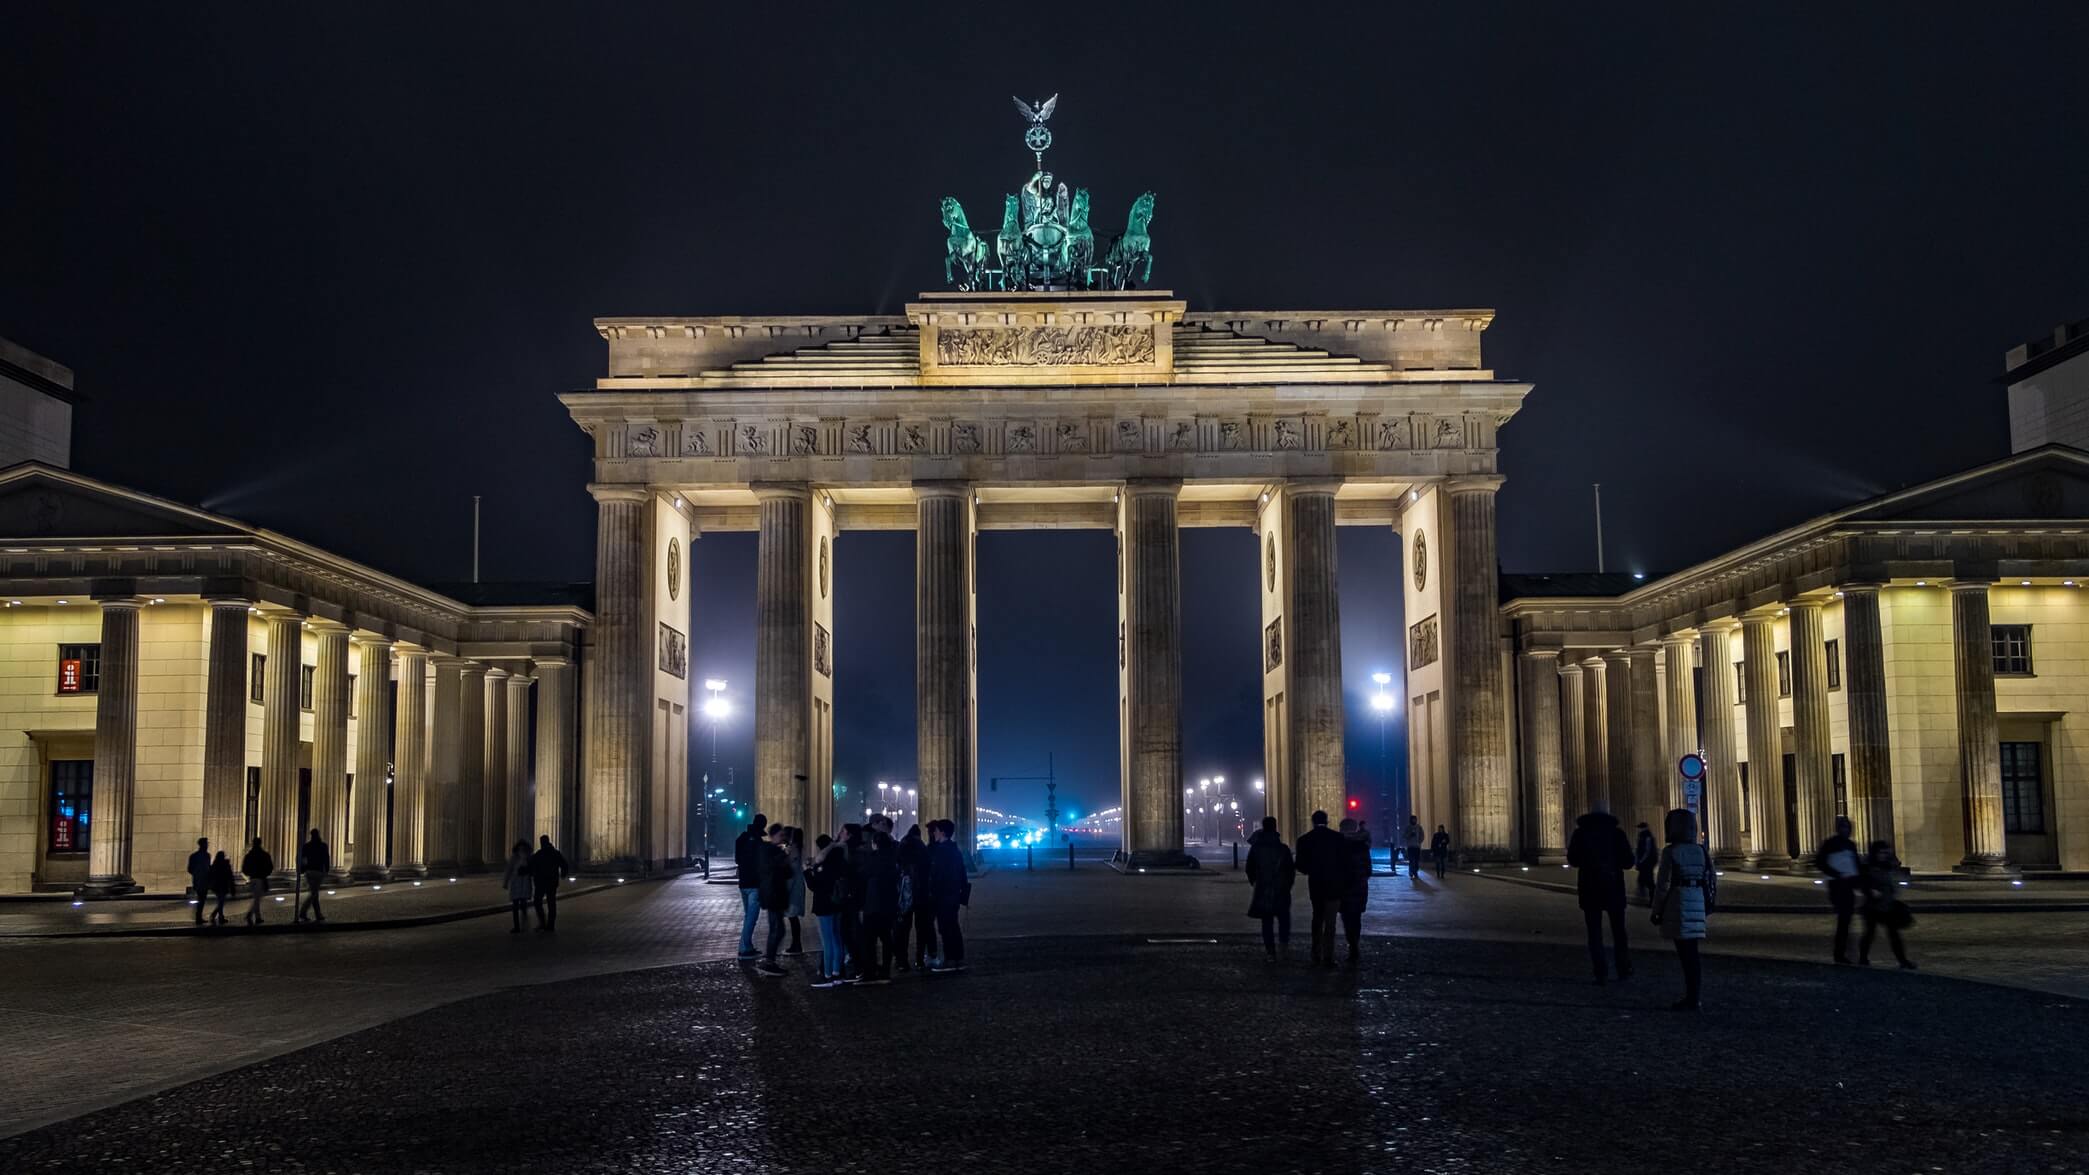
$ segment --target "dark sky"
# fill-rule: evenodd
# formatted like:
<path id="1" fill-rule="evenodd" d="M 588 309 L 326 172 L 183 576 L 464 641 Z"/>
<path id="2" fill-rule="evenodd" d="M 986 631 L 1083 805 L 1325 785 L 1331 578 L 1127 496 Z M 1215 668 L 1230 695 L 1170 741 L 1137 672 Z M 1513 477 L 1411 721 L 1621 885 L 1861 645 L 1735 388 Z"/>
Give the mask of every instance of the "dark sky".
<path id="1" fill-rule="evenodd" d="M 76 367 L 82 394 L 75 463 L 90 474 L 218 508 L 422 581 L 467 574 L 470 494 L 485 495 L 488 578 L 586 579 L 594 540 L 583 439 L 552 397 L 600 372 L 596 314 L 892 311 L 940 278 L 936 198 L 955 193 L 981 218 L 1028 172 L 1009 95 L 1060 93 L 1055 170 L 1095 192 L 1099 232 L 1145 187 L 1158 191 L 1155 279 L 1201 308 L 1496 307 L 1489 365 L 1537 388 L 1504 437 L 1501 552 L 1509 570 L 1582 569 L 1594 562 L 1588 483 L 1602 481 L 1612 568 L 1672 569 L 1836 505 L 2000 455 L 2007 441 L 1996 375 L 2005 349 L 2089 312 L 2086 9 L 2076 5 L 1436 5 L 1309 6 L 557 5 L 103 6 L 24 2 L 0 26 L 0 334 Z M 1115 792 L 1108 540 L 1100 534 L 1006 534 L 983 545 L 984 774 L 1032 774 L 1052 750 L 1080 807 Z M 842 775 L 906 774 L 912 761 L 909 538 L 851 533 L 839 547 Z M 1185 536 L 1189 768 L 1240 771 L 1257 761 L 1252 549 L 1242 533 Z M 1377 748 L 1360 681 L 1399 654 L 1390 536 L 1349 530 L 1341 548 L 1354 773 L 1373 774 Z M 750 674 L 751 538 L 703 541 L 695 663 L 744 683 Z M 720 747 L 746 763 L 743 721 Z"/>

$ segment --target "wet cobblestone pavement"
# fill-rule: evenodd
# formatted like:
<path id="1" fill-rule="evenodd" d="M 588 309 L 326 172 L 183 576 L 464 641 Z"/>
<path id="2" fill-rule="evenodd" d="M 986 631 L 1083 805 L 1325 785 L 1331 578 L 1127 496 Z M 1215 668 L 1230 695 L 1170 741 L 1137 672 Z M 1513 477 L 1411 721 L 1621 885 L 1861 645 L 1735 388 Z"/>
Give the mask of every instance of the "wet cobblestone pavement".
<path id="1" fill-rule="evenodd" d="M 1666 1011 L 1678 985 L 1672 958 L 1642 952 L 1636 980 L 1593 988 L 1580 951 L 1552 945 L 1373 938 L 1357 973 L 1268 964 L 1244 936 L 1183 936 L 1194 941 L 1158 944 L 1143 936 L 983 940 L 966 975 L 900 978 L 887 988 L 822 991 L 718 961 L 573 980 L 482 995 L 0 1142 L 0 1166 L 9 1171 L 584 1172 L 1062 1172 L 1072 1169 L 1223 1172 L 2077 1171 L 2089 1166 L 2089 1119 L 2080 1064 L 2089 1051 L 2089 1003 L 1921 975 L 1738 958 L 1707 959 L 1707 1010 L 1697 1016 Z"/>

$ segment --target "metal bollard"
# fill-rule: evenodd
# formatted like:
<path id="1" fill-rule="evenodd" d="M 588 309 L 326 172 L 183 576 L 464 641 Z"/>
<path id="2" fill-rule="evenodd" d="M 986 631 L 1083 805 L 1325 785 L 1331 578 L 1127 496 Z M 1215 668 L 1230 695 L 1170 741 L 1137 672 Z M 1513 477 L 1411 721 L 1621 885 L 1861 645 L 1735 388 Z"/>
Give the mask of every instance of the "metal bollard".
<path id="1" fill-rule="evenodd" d="M 1073 846 L 1069 843 L 1067 851 L 1068 853 L 1068 868 L 1070 872 L 1075 869 L 1075 851 Z"/>
<path id="2" fill-rule="evenodd" d="M 1034 871 L 1034 846 L 1026 843 L 1026 871 Z"/>
<path id="3" fill-rule="evenodd" d="M 1239 871 L 1240 866 L 1239 855 L 1239 845 L 1236 840 L 1232 845 L 1233 867 L 1234 871 Z"/>

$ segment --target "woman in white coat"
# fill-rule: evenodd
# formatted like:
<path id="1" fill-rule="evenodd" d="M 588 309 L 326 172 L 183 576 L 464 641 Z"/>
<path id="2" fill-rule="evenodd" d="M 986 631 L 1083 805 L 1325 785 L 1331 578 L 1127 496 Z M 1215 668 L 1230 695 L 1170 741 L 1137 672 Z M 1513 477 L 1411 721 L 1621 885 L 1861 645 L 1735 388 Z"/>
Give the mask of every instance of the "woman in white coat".
<path id="1" fill-rule="evenodd" d="M 530 847 L 527 841 L 519 841 L 512 847 L 503 878 L 503 884 L 511 903 L 512 933 L 523 933 L 526 916 L 525 912 L 532 895 L 532 874 L 530 866 Z"/>
<path id="2" fill-rule="evenodd" d="M 1661 853 L 1652 917 L 1663 937 L 1674 943 L 1685 979 L 1685 995 L 1671 1006 L 1674 1010 L 1699 1010 L 1701 978 L 1700 943 L 1705 938 L 1716 876 L 1707 852 L 1698 840 L 1696 816 L 1685 808 L 1668 812 L 1663 823 L 1666 845 Z"/>

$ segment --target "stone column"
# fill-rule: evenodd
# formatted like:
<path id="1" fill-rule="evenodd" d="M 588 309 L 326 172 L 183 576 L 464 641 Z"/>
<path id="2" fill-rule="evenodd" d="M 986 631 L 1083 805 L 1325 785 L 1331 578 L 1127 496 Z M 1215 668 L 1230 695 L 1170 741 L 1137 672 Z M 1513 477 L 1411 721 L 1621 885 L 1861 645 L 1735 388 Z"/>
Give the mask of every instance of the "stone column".
<path id="1" fill-rule="evenodd" d="M 1678 765 L 1684 755 L 1700 751 L 1692 659 L 1692 636 L 1684 633 L 1665 636 L 1661 643 L 1664 673 L 1664 726 L 1662 760 L 1662 794 L 1666 808 L 1684 807 Z"/>
<path id="2" fill-rule="evenodd" d="M 424 648 L 401 648 L 397 656 L 398 682 L 395 713 L 391 723 L 393 780 L 391 806 L 390 874 L 396 878 L 411 879 L 426 876 L 429 857 L 427 828 L 439 809 L 430 794 L 429 775 L 431 766 L 428 682 L 430 653 Z"/>
<path id="3" fill-rule="evenodd" d="M 512 839 L 508 836 L 509 790 L 508 722 L 509 710 L 506 699 L 509 671 L 490 666 L 485 674 L 481 749 L 482 776 L 479 854 L 482 861 L 490 867 L 499 867 L 505 862 Z"/>
<path id="4" fill-rule="evenodd" d="M 808 811 L 805 792 L 811 773 L 807 755 L 811 725 L 811 649 L 810 488 L 803 483 L 758 484 L 759 516 L 756 617 L 756 805 L 771 821 L 803 828 Z"/>
<path id="5" fill-rule="evenodd" d="M 300 691 L 302 660 L 302 620 L 296 613 L 271 612 L 266 615 L 267 648 L 264 665 L 261 775 L 257 834 L 276 863 L 277 877 L 287 882 L 296 868 L 296 849 L 303 839 L 299 809 L 298 762 L 301 739 Z"/>
<path id="6" fill-rule="evenodd" d="M 537 706 L 534 824 L 539 834 L 552 836 L 555 845 L 563 847 L 572 844 L 574 817 L 572 787 L 575 744 L 572 661 L 553 657 L 535 660 L 538 683 Z"/>
<path id="7" fill-rule="evenodd" d="M 236 864 L 245 852 L 246 754 L 249 658 L 248 645 L 249 601 L 237 598 L 212 598 L 205 715 L 202 810 L 204 831 L 213 851 L 224 851 Z"/>
<path id="8" fill-rule="evenodd" d="M 350 818 L 356 852 L 350 876 L 355 881 L 383 881 L 389 877 L 390 846 L 386 837 L 387 800 L 385 783 L 392 761 L 389 682 L 392 674 L 392 640 L 366 633 L 357 639 L 355 647 L 358 663 L 355 692 L 356 722 L 355 777 Z"/>
<path id="9" fill-rule="evenodd" d="M 1523 652 L 1519 659 L 1520 674 L 1519 689 L 1523 709 L 1522 762 L 1528 832 L 1526 855 L 1539 864 L 1556 864 L 1563 861 L 1565 819 L 1562 804 L 1562 733 L 1561 729 L 1559 657 L 1557 650 L 1537 649 Z"/>
<path id="10" fill-rule="evenodd" d="M 1605 704 L 1608 782 L 1611 811 L 1624 823 L 1634 811 L 1635 790 L 1634 777 L 1634 731 L 1632 666 L 1630 655 L 1623 651 L 1613 651 L 1605 656 Z M 1625 826 L 1629 832 L 1633 825 L 1627 821 Z"/>
<path id="11" fill-rule="evenodd" d="M 1183 850 L 1180 567 L 1177 504 L 1181 483 L 1167 480 L 1127 482 L 1121 508 L 1124 572 L 1125 739 L 1128 773 L 1125 853 L 1134 868 L 1176 867 L 1191 863 Z M 1295 745 L 1294 760 L 1302 773 L 1312 771 L 1310 753 Z M 1310 713 L 1315 704 L 1302 695 L 1295 711 Z M 1323 555 L 1332 588 L 1333 551 Z M 1337 765 L 1340 753 L 1338 715 L 1335 720 Z M 1329 598 L 1322 606 L 1332 620 L 1333 601 Z M 1293 657 L 1304 641 L 1294 634 Z M 1301 780 L 1309 795 L 1313 781 Z M 1321 649 L 1323 663 L 1331 650 Z M 1297 687 L 1310 694 L 1314 686 Z"/>
<path id="12" fill-rule="evenodd" d="M 1819 599 L 1798 599 L 1789 605 L 1793 727 L 1799 850 L 1793 868 L 1812 873 L 1819 845 L 1832 833 L 1834 809 L 1823 607 Z"/>
<path id="13" fill-rule="evenodd" d="M 327 878 L 334 883 L 346 879 L 349 863 L 348 794 L 349 634 L 344 624 L 317 617 L 308 623 L 315 637 L 316 661 L 313 694 L 313 737 L 310 824 L 319 830 L 330 851 L 332 865 Z"/>
<path id="14" fill-rule="evenodd" d="M 1658 843 L 1663 843 L 1663 823 L 1668 804 L 1667 780 L 1672 771 L 1663 761 L 1663 738 L 1658 646 L 1651 643 L 1636 646 L 1630 651 L 1631 771 L 1631 807 L 1627 822 L 1628 831 L 1639 822 L 1647 822 Z"/>
<path id="15" fill-rule="evenodd" d="M 1284 487 L 1284 525 L 1290 556 L 1286 565 L 1289 616 L 1285 620 L 1288 708 L 1290 721 L 1293 795 L 1298 797 L 1302 814 L 1325 809 L 1337 823 L 1346 813 L 1345 698 L 1342 679 L 1334 493 L 1339 483 L 1293 483 Z M 1180 611 L 1177 594 L 1175 631 L 1177 762 L 1180 767 L 1179 710 Z M 1170 550 L 1175 549 L 1177 487 L 1170 490 L 1167 505 Z M 1182 786 L 1178 777 L 1166 789 L 1171 796 Z M 1292 825 L 1302 832 L 1310 825 Z"/>
<path id="16" fill-rule="evenodd" d="M 1450 525 L 1443 529 L 1452 549 L 1441 564 L 1451 575 L 1444 598 L 1451 620 L 1452 778 L 1462 859 L 1500 861 L 1511 858 L 1511 817 L 1506 685 L 1501 646 L 1495 506 L 1500 477 L 1455 479 L 1446 486 Z"/>
<path id="17" fill-rule="evenodd" d="M 426 797 L 427 825 L 427 853 L 433 870 L 447 874 L 456 871 L 464 862 L 459 816 L 462 764 L 462 736 L 461 673 L 466 661 L 450 655 L 437 654 L 432 657 L 435 667 L 430 763 Z"/>
<path id="18" fill-rule="evenodd" d="M 1562 656 L 1560 660 L 1558 688 L 1562 714 L 1560 741 L 1562 754 L 1561 837 L 1577 817 L 1588 810 L 1587 754 L 1588 750 L 1586 694 L 1583 669 L 1579 661 Z"/>
<path id="19" fill-rule="evenodd" d="M 957 482 L 921 482 L 914 485 L 917 510 L 916 561 L 916 626 L 917 784 L 920 815 L 924 821 L 947 818 L 966 828 L 976 797 L 976 781 L 971 778 L 971 620 L 967 549 L 972 540 L 971 487 Z"/>
<path id="20" fill-rule="evenodd" d="M 1954 872 L 1982 874 L 2009 873 L 2002 808 L 1998 724 L 1987 582 L 1962 580 L 1951 583 L 1959 769 L 1969 830 L 1965 856 Z"/>
<path id="21" fill-rule="evenodd" d="M 1708 622 L 1699 631 L 1700 659 L 1703 670 L 1703 752 L 1706 764 L 1706 794 L 1703 817 L 1715 865 L 1733 869 L 1746 863 L 1748 854 L 1743 832 L 1743 798 L 1739 775 L 1738 744 L 1734 727 L 1735 685 L 1732 664 L 1731 637 L 1738 623 L 1728 618 Z"/>
<path id="22" fill-rule="evenodd" d="M 482 857 L 486 780 L 484 744 L 486 730 L 486 667 L 474 662 L 467 662 L 458 668 L 458 776 L 452 798 L 460 868 L 474 868 L 489 863 Z"/>
<path id="23" fill-rule="evenodd" d="M 90 814 L 90 862 L 86 893 L 107 896 L 135 892 L 140 888 L 132 878 L 132 838 L 135 796 L 139 694 L 140 625 L 139 601 L 133 598 L 97 598 L 101 606 L 101 663 L 96 705 L 93 793 Z"/>
<path id="24" fill-rule="evenodd" d="M 1860 846 L 1880 838 L 1898 843 L 1894 818 L 1890 745 L 1879 592 L 1878 585 L 1851 585 L 1844 589 L 1842 642 L 1845 699 L 1848 711 L 1848 808 Z"/>
<path id="25" fill-rule="evenodd" d="M 1750 787 L 1752 794 L 1753 866 L 1759 870 L 1787 869 L 1791 866 L 1782 765 L 1781 728 L 1778 715 L 1779 679 L 1774 650 L 1774 611 L 1757 611 L 1742 618 L 1743 653 L 1748 685 L 1745 707 Z"/>
<path id="26" fill-rule="evenodd" d="M 587 834 L 579 858 L 592 872 L 635 869 L 640 858 L 639 807 L 646 797 L 650 763 L 652 640 L 645 604 L 649 563 L 647 529 L 649 493 L 640 487 L 592 485 L 598 504 L 598 544 L 596 572 L 596 616 L 592 632 L 594 656 L 587 675 L 588 699 Z"/>
<path id="27" fill-rule="evenodd" d="M 518 841 L 527 841 L 534 851 L 538 833 L 535 824 L 535 800 L 530 768 L 530 746 L 529 731 L 532 678 L 519 671 L 508 677 L 506 694 L 505 793 L 504 834 L 501 847 L 505 858 L 509 846 Z"/>
<path id="28" fill-rule="evenodd" d="M 1592 655 L 1583 660 L 1583 710 L 1585 805 L 1582 812 L 1568 812 L 1567 819 L 1570 824 L 1601 801 L 1607 805 L 1613 800 L 1610 789 L 1608 694 L 1606 662 L 1601 655 Z"/>

